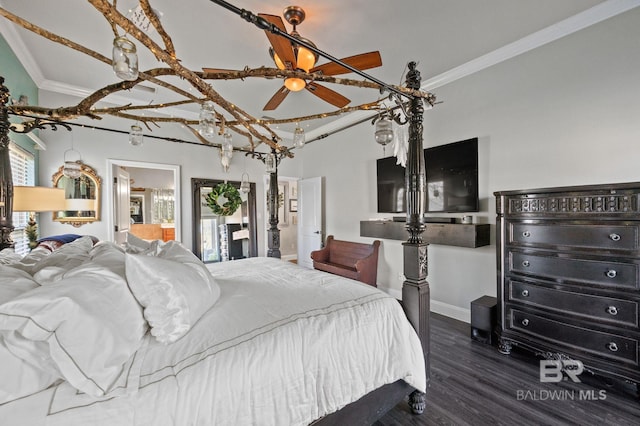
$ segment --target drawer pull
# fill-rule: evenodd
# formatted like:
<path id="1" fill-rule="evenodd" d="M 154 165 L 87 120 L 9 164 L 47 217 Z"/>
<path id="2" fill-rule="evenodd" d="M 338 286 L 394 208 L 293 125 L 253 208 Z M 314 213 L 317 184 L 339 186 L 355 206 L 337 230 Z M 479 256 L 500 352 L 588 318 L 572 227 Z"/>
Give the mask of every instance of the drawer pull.
<path id="1" fill-rule="evenodd" d="M 618 241 L 622 238 L 621 237 L 619 234 L 613 233 L 609 235 L 609 238 L 613 241 Z"/>
<path id="2" fill-rule="evenodd" d="M 614 278 L 618 275 L 617 274 L 616 270 L 609 270 L 606 272 L 606 276 L 609 278 Z"/>
<path id="3" fill-rule="evenodd" d="M 522 264 L 524 267 L 528 267 L 530 266 L 530 262 L 527 260 L 526 260 L 522 262 Z"/>
<path id="4" fill-rule="evenodd" d="M 526 319 L 523 319 L 521 323 L 522 323 L 523 327 L 524 325 L 525 327 L 529 325 L 529 320 L 525 318 Z"/>
<path id="5" fill-rule="evenodd" d="M 523 290 L 521 294 L 522 294 L 523 297 L 528 297 L 529 295 L 529 291 L 525 289 L 526 290 Z"/>
<path id="6" fill-rule="evenodd" d="M 532 234 L 528 231 L 523 231 L 525 232 L 522 232 L 523 237 L 530 237 L 531 235 Z"/>
<path id="7" fill-rule="evenodd" d="M 606 312 L 609 314 L 614 316 L 617 315 L 618 311 L 616 307 L 614 306 L 608 306 Z"/>
<path id="8" fill-rule="evenodd" d="M 615 342 L 611 342 L 607 344 L 607 349 L 608 349 L 612 352 L 616 352 L 618 351 L 618 347 L 616 343 Z"/>

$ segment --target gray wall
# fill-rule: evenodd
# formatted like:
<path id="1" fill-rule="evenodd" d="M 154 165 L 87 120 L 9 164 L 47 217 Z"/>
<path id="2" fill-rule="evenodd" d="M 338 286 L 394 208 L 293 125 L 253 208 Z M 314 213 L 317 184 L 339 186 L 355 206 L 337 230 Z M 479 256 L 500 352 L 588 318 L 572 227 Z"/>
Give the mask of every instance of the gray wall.
<path id="1" fill-rule="evenodd" d="M 438 89 L 436 93 L 444 103 L 425 113 L 425 147 L 433 146 L 479 136 L 481 212 L 474 214 L 475 222 L 495 224 L 494 190 L 631 181 L 640 181 L 637 163 L 640 145 L 640 10 L 633 10 Z M 325 211 L 326 233 L 341 239 L 372 241 L 359 236 L 359 220 L 384 217 L 376 212 L 375 159 L 382 157 L 382 149 L 374 143 L 372 126 L 363 124 L 309 145 L 299 152 L 295 160 L 285 160 L 280 170 L 281 176 L 300 177 L 325 176 Z M 191 220 L 190 177 L 202 177 L 240 179 L 245 167 L 258 190 L 259 253 L 264 254 L 264 203 L 263 166 L 259 161 L 235 159 L 229 175 L 222 173 L 215 150 L 164 142 L 146 142 L 142 148 L 129 147 L 126 137 L 81 130 L 75 133 L 75 147 L 81 152 L 86 163 L 96 168 L 101 176 L 105 176 L 106 158 L 113 158 L 181 165 L 183 242 L 191 246 Z M 429 281 L 432 286 L 432 310 L 469 321 L 469 302 L 482 295 L 495 295 L 495 248 L 494 244 L 487 247 L 472 249 L 433 245 L 429 247 Z M 398 296 L 401 288 L 402 254 L 400 241 L 384 240 L 380 254 L 378 286 Z M 42 132 L 50 148 L 42 154 L 40 177 L 44 183 L 61 163 L 64 150 L 69 147 L 69 136 L 62 133 Z M 40 99 L 43 105 L 69 104 L 61 96 L 43 92 Z M 105 239 L 107 230 L 104 221 L 80 229 Z M 41 224 L 44 234 L 58 231 L 60 226 L 43 220 Z M 431 76 L 428 62 L 419 65 L 425 80 Z"/>

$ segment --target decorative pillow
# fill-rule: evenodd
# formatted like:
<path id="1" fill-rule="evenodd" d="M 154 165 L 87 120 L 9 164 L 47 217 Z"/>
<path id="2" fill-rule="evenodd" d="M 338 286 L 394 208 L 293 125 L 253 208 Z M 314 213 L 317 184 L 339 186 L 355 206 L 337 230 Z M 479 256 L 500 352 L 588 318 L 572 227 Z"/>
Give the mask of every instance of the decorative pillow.
<path id="1" fill-rule="evenodd" d="M 204 264 L 192 253 L 177 241 L 169 241 L 162 248 L 156 257 L 132 254 L 126 254 L 126 277 L 133 294 L 144 309 L 144 315 L 151 328 L 151 334 L 160 342 L 164 344 L 172 343 L 184 335 L 218 299 L 220 295 L 220 288 Z"/>
<path id="2" fill-rule="evenodd" d="M 9 266 L 0 264 L 0 305 L 11 300 L 23 293 L 35 288 L 39 287 L 38 283 L 25 271 Z"/>
<path id="3" fill-rule="evenodd" d="M 22 259 L 22 255 L 16 254 L 13 248 L 6 248 L 0 251 L 0 265 L 9 265 L 14 264 L 18 262 Z"/>
<path id="4" fill-rule="evenodd" d="M 103 396 L 116 388 L 117 379 L 126 371 L 142 341 L 147 329 L 140 307 L 130 292 L 123 278 L 99 265 L 89 262 L 68 272 L 62 280 L 29 291 L 0 306 L 0 330 L 7 350 L 17 355 L 30 365 L 54 366 L 46 369 L 51 376 L 59 375 L 80 391 L 95 396 Z"/>
<path id="5" fill-rule="evenodd" d="M 60 235 L 50 236 L 38 239 L 37 242 L 40 243 L 44 241 L 55 241 L 64 244 L 72 242 L 79 238 L 83 237 L 82 236 L 77 234 L 64 234 Z"/>
<path id="6" fill-rule="evenodd" d="M 72 269 L 85 263 L 90 260 L 89 253 L 93 246 L 93 242 L 90 236 L 84 236 L 70 243 L 64 245 L 31 267 L 31 272 L 37 282 L 42 285 L 50 283 L 61 279 L 64 273 Z"/>
<path id="7" fill-rule="evenodd" d="M 141 254 L 152 256 L 156 256 L 164 244 L 164 242 L 160 240 L 147 241 L 136 236 L 129 232 L 127 235 L 127 239 L 125 243 L 125 249 L 126 253 Z"/>

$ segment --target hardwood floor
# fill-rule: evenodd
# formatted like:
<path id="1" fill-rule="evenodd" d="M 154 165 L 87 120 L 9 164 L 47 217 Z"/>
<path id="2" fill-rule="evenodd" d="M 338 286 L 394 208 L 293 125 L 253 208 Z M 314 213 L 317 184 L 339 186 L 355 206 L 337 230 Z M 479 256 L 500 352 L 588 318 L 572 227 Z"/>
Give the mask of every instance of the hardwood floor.
<path id="1" fill-rule="evenodd" d="M 528 352 L 515 350 L 508 356 L 500 354 L 495 347 L 470 340 L 470 325 L 436 314 L 431 315 L 431 385 L 427 392 L 427 406 L 424 414 L 418 416 L 412 414 L 406 403 L 400 403 L 374 426 L 482 425 L 640 425 L 640 402 L 635 393 L 635 386 L 625 383 L 608 381 L 585 373 L 579 376 L 582 382 L 541 383 L 539 379 L 539 360 Z"/>

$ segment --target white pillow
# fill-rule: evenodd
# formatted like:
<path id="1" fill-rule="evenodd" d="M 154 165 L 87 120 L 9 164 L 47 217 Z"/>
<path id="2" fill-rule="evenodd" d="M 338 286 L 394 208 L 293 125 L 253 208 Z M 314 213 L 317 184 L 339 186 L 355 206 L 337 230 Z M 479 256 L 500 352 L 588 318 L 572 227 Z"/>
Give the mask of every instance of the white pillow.
<path id="1" fill-rule="evenodd" d="M 127 239 L 125 243 L 125 251 L 128 253 L 149 255 L 154 256 L 158 254 L 164 244 L 164 242 L 160 240 L 147 241 L 136 236 L 129 232 L 127 235 Z"/>
<path id="2" fill-rule="evenodd" d="M 172 343 L 184 335 L 198 320 L 220 298 L 220 288 L 204 264 L 192 253 L 177 241 L 169 241 L 160 251 L 156 257 L 132 254 L 126 254 L 126 274 L 129 285 L 138 302 L 144 307 L 144 315 L 150 326 L 152 335 L 160 342 L 164 344 Z"/>
<path id="3" fill-rule="evenodd" d="M 42 285 L 50 283 L 61 279 L 64 273 L 89 261 L 89 253 L 93 246 L 93 240 L 88 236 L 84 236 L 69 243 L 65 244 L 35 264 L 31 269 L 31 273 L 36 281 Z"/>
<path id="4" fill-rule="evenodd" d="M 9 266 L 0 264 L 0 304 L 4 303 L 13 299 L 23 293 L 32 289 L 39 287 L 38 283 L 25 271 Z"/>
<path id="5" fill-rule="evenodd" d="M 95 396 L 102 396 L 115 389 L 117 379 L 126 373 L 125 365 L 131 362 L 136 351 L 140 346 L 147 329 L 140 306 L 130 292 L 123 278 L 101 266 L 93 263 L 88 263 L 68 272 L 63 279 L 31 290 L 0 306 L 0 333 L 8 350 L 19 354 L 24 361 L 32 365 L 46 365 L 50 363 L 55 371 L 48 370 L 52 376 L 58 374 L 79 391 Z"/>
<path id="6" fill-rule="evenodd" d="M 125 254 L 124 249 L 115 243 L 106 241 L 104 241 L 96 244 L 89 253 L 89 257 L 91 261 L 104 267 L 111 271 L 116 273 L 125 279 Z"/>

